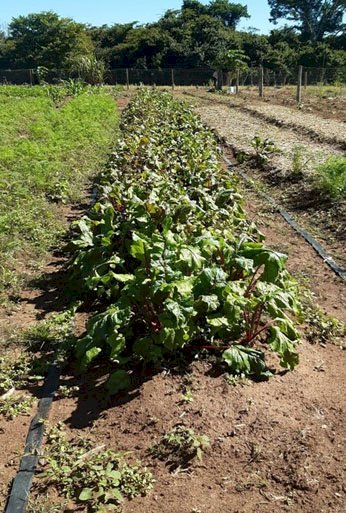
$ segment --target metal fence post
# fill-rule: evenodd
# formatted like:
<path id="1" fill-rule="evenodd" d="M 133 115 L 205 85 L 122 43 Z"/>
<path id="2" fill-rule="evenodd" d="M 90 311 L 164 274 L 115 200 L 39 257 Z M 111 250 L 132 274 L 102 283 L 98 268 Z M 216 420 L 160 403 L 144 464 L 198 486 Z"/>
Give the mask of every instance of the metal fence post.
<path id="1" fill-rule="evenodd" d="M 130 87 L 129 76 L 129 70 L 130 69 L 126 68 L 126 81 L 127 89 L 128 91 Z"/>
<path id="2" fill-rule="evenodd" d="M 304 73 L 304 87 L 305 91 L 307 89 L 308 81 L 308 73 L 306 70 Z"/>
<path id="3" fill-rule="evenodd" d="M 259 95 L 262 99 L 264 95 L 264 72 L 263 65 L 260 65 L 259 72 Z"/>
<path id="4" fill-rule="evenodd" d="M 30 86 L 33 86 L 33 70 L 31 69 L 29 69 L 29 76 Z"/>
<path id="5" fill-rule="evenodd" d="M 172 90 L 176 89 L 175 88 L 175 83 L 174 70 L 172 67 L 171 72 L 171 80 Z"/>
<path id="6" fill-rule="evenodd" d="M 298 78 L 297 91 L 297 95 L 296 97 L 297 103 L 301 103 L 302 97 L 302 83 L 303 71 L 303 67 L 301 64 L 298 69 Z"/>
<path id="7" fill-rule="evenodd" d="M 238 96 L 239 92 L 240 76 L 240 70 L 237 70 L 236 77 L 236 93 Z"/>

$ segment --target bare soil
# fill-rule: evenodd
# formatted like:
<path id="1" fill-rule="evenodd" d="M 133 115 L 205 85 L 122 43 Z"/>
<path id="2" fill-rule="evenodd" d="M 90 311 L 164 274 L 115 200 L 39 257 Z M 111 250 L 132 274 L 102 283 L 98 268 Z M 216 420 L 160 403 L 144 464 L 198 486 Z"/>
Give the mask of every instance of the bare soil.
<path id="1" fill-rule="evenodd" d="M 258 88 L 244 87 L 240 87 L 240 96 L 248 101 L 259 104 L 277 105 L 281 105 L 289 107 L 294 111 L 298 112 L 313 113 L 324 119 L 333 119 L 346 122 L 346 92 L 345 87 L 336 92 L 335 87 L 330 90 L 326 87 L 321 90 L 317 87 L 310 86 L 302 91 L 302 103 L 298 105 L 296 99 L 296 87 L 290 86 L 277 88 L 271 87 L 265 87 L 264 94 L 264 98 L 259 97 Z"/>
<path id="2" fill-rule="evenodd" d="M 346 113 L 344 111 L 345 121 L 330 119 L 324 119 L 317 113 L 306 112 L 304 109 L 278 105 L 274 103 L 258 101 L 254 100 L 243 95 L 228 95 L 212 94 L 207 92 L 186 90 L 185 94 L 227 105 L 233 109 L 238 109 L 279 127 L 290 128 L 297 132 L 301 133 L 305 136 L 309 136 L 312 140 L 335 145 L 341 149 L 346 150 Z"/>

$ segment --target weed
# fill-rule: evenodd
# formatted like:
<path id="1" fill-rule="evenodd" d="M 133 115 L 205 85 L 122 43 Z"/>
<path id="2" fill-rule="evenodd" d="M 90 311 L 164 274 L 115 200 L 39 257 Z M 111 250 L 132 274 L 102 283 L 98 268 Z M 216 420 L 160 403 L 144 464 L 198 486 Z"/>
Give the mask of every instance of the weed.
<path id="1" fill-rule="evenodd" d="M 36 359 L 24 352 L 21 356 L 15 356 L 8 354 L 6 354 L 0 357 L 0 395 L 4 395 L 13 388 L 22 388 L 33 382 L 41 381 L 42 375 L 37 374 L 42 370 L 38 365 Z"/>
<path id="2" fill-rule="evenodd" d="M 251 383 L 251 381 L 245 376 L 247 375 L 242 374 L 238 376 L 227 374 L 225 374 L 224 378 L 227 384 L 231 385 L 232 386 L 236 386 L 240 385 L 241 386 L 250 385 Z"/>
<path id="3" fill-rule="evenodd" d="M 236 159 L 238 163 L 238 164 L 242 164 L 247 161 L 249 160 L 249 156 L 246 152 L 242 151 L 238 151 L 236 155 Z"/>
<path id="4" fill-rule="evenodd" d="M 187 466 L 192 459 L 196 457 L 198 460 L 202 460 L 203 450 L 211 445 L 209 439 L 206 435 L 194 433 L 195 431 L 182 425 L 179 425 L 170 432 L 164 435 L 159 442 L 153 445 L 148 451 L 155 457 L 168 463 L 173 469 L 179 466 Z"/>
<path id="5" fill-rule="evenodd" d="M 280 152 L 279 148 L 275 144 L 273 141 L 268 138 L 262 139 L 257 135 L 255 135 L 251 142 L 252 147 L 255 149 L 255 160 L 257 164 L 262 167 L 268 162 L 273 154 Z"/>
<path id="6" fill-rule="evenodd" d="M 322 192 L 331 198 L 340 200 L 346 198 L 346 157 L 340 157 L 332 156 L 323 164 L 317 169 L 317 179 L 318 185 Z"/>
<path id="7" fill-rule="evenodd" d="M 292 178 L 297 179 L 301 178 L 303 175 L 303 171 L 308 162 L 311 160 L 311 156 L 310 158 L 305 158 L 304 160 L 304 147 L 299 145 L 295 146 L 294 146 L 293 150 L 292 169 L 292 175 L 291 173 Z"/>
<path id="8" fill-rule="evenodd" d="M 340 321 L 334 317 L 325 313 L 315 302 L 314 298 L 311 292 L 302 285 L 301 290 L 302 298 L 300 320 L 307 325 L 306 332 L 306 338 L 311 343 L 325 344 L 343 336 L 345 332 L 345 325 Z"/>
<path id="9" fill-rule="evenodd" d="M 335 318 L 325 313 L 318 307 L 313 307 L 305 311 L 305 319 L 308 324 L 308 327 L 306 336 L 308 341 L 312 343 L 316 343 L 325 344 L 334 340 L 342 336 L 344 332 L 345 328 L 342 322 Z"/>
<path id="10" fill-rule="evenodd" d="M 54 485 L 66 499 L 71 499 L 78 503 L 84 504 L 90 511 L 97 512 L 116 510 L 118 505 L 126 498 L 131 498 L 148 493 L 153 488 L 153 478 L 150 472 L 138 464 L 130 465 L 124 461 L 124 456 L 111 450 L 106 450 L 104 446 L 94 447 L 90 441 L 81 438 L 68 440 L 61 423 L 49 430 L 47 437 L 47 448 L 44 457 L 46 461 L 43 471 L 38 477 L 45 479 L 44 486 Z"/>
<path id="11" fill-rule="evenodd" d="M 249 463 L 259 462 L 262 458 L 262 447 L 253 442 L 249 442 L 248 444 L 249 452 L 250 450 L 249 459 Z"/>
<path id="12" fill-rule="evenodd" d="M 63 358 L 70 349 L 73 344 L 73 334 L 72 336 L 74 318 L 77 305 L 75 304 L 65 311 L 61 313 L 53 315 L 51 318 L 41 321 L 23 332 L 22 337 L 31 350 L 35 350 L 40 351 L 44 349 L 46 353 L 50 351 L 54 350 L 56 359 L 59 357 L 59 359 Z M 57 350 L 59 350 L 60 354 L 57 354 Z"/>
<path id="13" fill-rule="evenodd" d="M 235 487 L 236 491 L 240 493 L 246 491 L 256 489 L 263 489 L 268 487 L 268 481 L 264 478 L 263 478 L 259 472 L 254 472 L 256 473 L 248 474 L 250 475 L 243 480 L 241 480 L 236 482 Z"/>
<path id="14" fill-rule="evenodd" d="M 23 395 L 19 395 L 15 397 L 11 397 L 4 399 L 0 399 L 0 415 L 3 415 L 7 420 L 11 420 L 15 418 L 20 415 L 27 414 L 32 407 L 35 400 L 34 397 L 31 397 Z"/>
<path id="15" fill-rule="evenodd" d="M 193 396 L 191 389 L 188 388 L 187 387 L 185 391 L 182 395 L 182 399 L 181 399 L 183 403 L 192 403 L 194 401 Z"/>
<path id="16" fill-rule="evenodd" d="M 65 501 L 61 503 L 61 499 L 57 504 L 48 496 L 44 497 L 35 497 L 34 499 L 30 498 L 29 499 L 27 510 L 27 513 L 63 513 L 66 511 L 67 503 Z"/>
<path id="17" fill-rule="evenodd" d="M 74 95 L 69 101 L 60 105 L 62 98 L 69 92 L 68 88 L 57 86 L 27 87 L 3 86 L 0 91 L 2 108 L 0 114 L 0 239 L 0 301 L 5 301 L 11 293 L 19 288 L 18 277 L 25 273 L 19 271 L 19 267 L 24 267 L 28 272 L 33 272 L 39 261 L 66 228 L 58 207 L 51 203 L 71 202 L 80 200 L 88 178 L 95 173 L 95 168 L 104 163 L 118 125 L 118 119 L 115 113 L 115 102 L 108 93 Z M 19 266 L 18 262 L 25 264 Z"/>
<path id="18" fill-rule="evenodd" d="M 63 385 L 59 387 L 58 392 L 58 396 L 62 398 L 71 398 L 75 396 L 79 391 L 79 386 L 65 386 Z"/>

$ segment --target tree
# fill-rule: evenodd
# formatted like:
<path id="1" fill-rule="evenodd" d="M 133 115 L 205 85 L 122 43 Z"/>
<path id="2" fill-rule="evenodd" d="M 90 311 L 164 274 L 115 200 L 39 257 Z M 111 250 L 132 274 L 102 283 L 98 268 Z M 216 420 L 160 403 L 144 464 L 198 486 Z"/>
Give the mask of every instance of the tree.
<path id="1" fill-rule="evenodd" d="M 45 66 L 46 68 L 57 69 L 67 67 L 70 60 L 80 56 L 93 54 L 93 47 L 90 36 L 86 33 L 86 28 L 83 24 L 77 23 L 68 18 L 61 18 L 55 13 L 50 11 L 18 17 L 13 19 L 9 26 L 9 34 L 8 43 L 10 47 L 9 53 L 14 67 L 29 68 L 35 68 L 39 66 Z"/>
<path id="2" fill-rule="evenodd" d="M 118 45 L 121 45 L 126 39 L 130 32 L 134 31 L 136 22 L 130 22 L 132 23 L 120 24 L 115 24 L 111 26 L 104 25 L 100 27 L 92 27 L 88 29 L 90 35 L 95 47 L 95 54 L 97 58 L 107 63 L 111 67 L 117 66 L 118 59 Z"/>
<path id="3" fill-rule="evenodd" d="M 325 35 L 332 34 L 336 34 L 344 30 L 346 26 L 343 22 L 343 16 L 346 11 L 346 0 L 267 0 L 271 9 L 271 21 L 275 23 L 280 19 L 284 18 L 295 23 L 294 27 L 299 31 L 304 41 L 310 41 L 315 42 L 322 41 Z"/>
<path id="4" fill-rule="evenodd" d="M 249 18 L 247 7 L 240 4 L 235 4 L 227 0 L 214 0 L 209 3 L 208 9 L 208 13 L 212 16 L 221 20 L 224 26 L 234 29 L 242 17 Z"/>

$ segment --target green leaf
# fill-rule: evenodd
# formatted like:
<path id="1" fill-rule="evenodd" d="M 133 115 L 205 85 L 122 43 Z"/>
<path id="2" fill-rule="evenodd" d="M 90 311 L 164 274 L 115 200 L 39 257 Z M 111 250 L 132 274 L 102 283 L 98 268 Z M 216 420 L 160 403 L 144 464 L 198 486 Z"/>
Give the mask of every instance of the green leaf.
<path id="1" fill-rule="evenodd" d="M 107 389 L 111 395 L 116 394 L 124 390 L 129 389 L 131 382 L 130 376 L 128 374 L 125 370 L 119 369 L 110 375 L 106 385 Z"/>
<path id="2" fill-rule="evenodd" d="M 111 273 L 111 276 L 116 280 L 122 283 L 127 283 L 133 281 L 134 281 L 135 278 L 134 275 L 130 274 L 123 274 Z"/>
<path id="3" fill-rule="evenodd" d="M 261 352 L 249 347 L 238 345 L 233 345 L 223 353 L 222 357 L 229 367 L 231 372 L 237 375 L 245 374 L 246 375 L 254 375 L 260 378 L 268 378 L 271 374 L 267 369 L 264 360 L 264 354 Z"/>
<path id="4" fill-rule="evenodd" d="M 277 353 L 280 357 L 280 362 L 281 366 L 288 369 L 293 370 L 299 362 L 299 356 L 295 348 L 295 344 L 281 331 L 280 327 L 276 326 L 272 326 L 270 329 L 270 335 L 268 341 L 268 343 L 272 350 Z"/>
<path id="5" fill-rule="evenodd" d="M 208 324 L 214 327 L 227 327 L 229 326 L 229 322 L 227 318 L 221 315 L 217 315 L 213 316 L 209 316 L 207 319 Z"/>
<path id="6" fill-rule="evenodd" d="M 200 296 L 199 300 L 205 308 L 207 312 L 211 312 L 217 310 L 220 305 L 219 298 L 215 295 L 210 295 L 206 296 Z"/>
<path id="7" fill-rule="evenodd" d="M 143 260 L 145 254 L 146 248 L 146 244 L 145 240 L 144 240 L 135 234 L 133 236 L 133 241 L 130 247 L 130 254 L 135 258 L 141 261 Z"/>
<path id="8" fill-rule="evenodd" d="M 86 370 L 85 369 L 90 366 L 91 362 L 101 353 L 102 349 L 99 347 L 93 347 L 87 351 L 86 352 L 82 359 L 81 364 L 82 369 Z"/>
<path id="9" fill-rule="evenodd" d="M 113 362 L 114 361 L 118 358 L 123 350 L 124 350 L 126 342 L 125 336 L 121 334 L 117 333 L 114 333 L 107 337 L 107 344 L 110 346 L 111 350 L 110 358 Z"/>
<path id="10" fill-rule="evenodd" d="M 93 494 L 93 490 L 90 488 L 84 488 L 80 494 L 79 496 L 79 500 L 84 502 L 85 501 L 90 501 L 92 498 Z"/>

